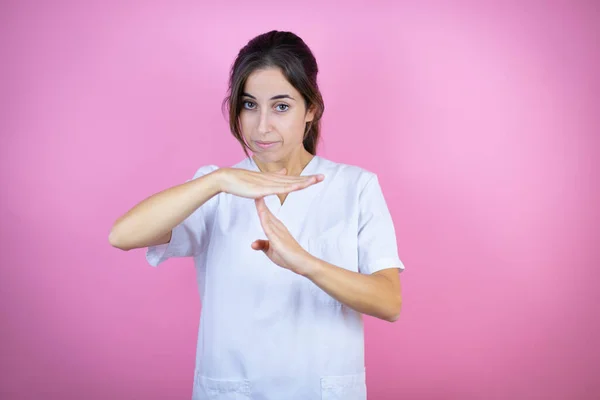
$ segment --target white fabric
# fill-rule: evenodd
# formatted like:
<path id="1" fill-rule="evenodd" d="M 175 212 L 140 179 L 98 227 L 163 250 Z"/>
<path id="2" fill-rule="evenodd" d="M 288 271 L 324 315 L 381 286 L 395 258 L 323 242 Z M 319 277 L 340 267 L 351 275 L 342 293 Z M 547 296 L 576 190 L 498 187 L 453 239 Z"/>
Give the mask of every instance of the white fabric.
<path id="1" fill-rule="evenodd" d="M 259 220 L 253 200 L 222 193 L 210 200 L 174 229 L 171 243 L 147 248 L 148 263 L 156 267 L 170 257 L 194 256 L 202 308 L 199 330 L 193 391 L 193 399 L 313 400 L 366 400 L 363 326 L 361 314 L 340 303 L 309 280 L 275 265 L 262 252 L 252 250 L 251 243 L 257 239 L 266 239 Z M 336 163 L 316 155 L 305 168 L 301 175 L 321 173 L 326 176 L 324 181 L 301 191 L 290 193 L 282 206 L 276 195 L 265 197 L 266 205 L 283 222 L 299 244 L 315 256 L 340 267 L 366 274 L 389 268 L 405 269 L 398 255 L 394 227 L 376 175 L 358 167 Z M 259 171 L 252 158 L 247 158 L 233 167 Z M 193 179 L 218 169 L 213 164 L 199 168 Z"/>

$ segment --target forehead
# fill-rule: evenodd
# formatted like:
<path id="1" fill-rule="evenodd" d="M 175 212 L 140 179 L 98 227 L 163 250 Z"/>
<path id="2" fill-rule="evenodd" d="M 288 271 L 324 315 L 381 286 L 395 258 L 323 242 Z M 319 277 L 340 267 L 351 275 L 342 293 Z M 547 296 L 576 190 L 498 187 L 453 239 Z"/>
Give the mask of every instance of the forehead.
<path id="1" fill-rule="evenodd" d="M 287 80 L 279 68 L 270 68 L 253 71 L 248 77 L 244 86 L 244 92 L 252 95 L 259 99 L 266 100 L 276 95 L 287 94 L 297 99 L 299 97 L 299 93 Z"/>

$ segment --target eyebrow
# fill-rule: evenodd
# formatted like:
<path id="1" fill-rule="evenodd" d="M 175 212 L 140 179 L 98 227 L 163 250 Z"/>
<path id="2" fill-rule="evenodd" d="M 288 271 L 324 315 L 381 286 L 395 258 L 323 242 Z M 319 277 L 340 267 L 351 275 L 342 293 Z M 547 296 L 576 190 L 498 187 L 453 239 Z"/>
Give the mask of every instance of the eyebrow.
<path id="1" fill-rule="evenodd" d="M 281 94 L 279 95 L 274 96 L 269 100 L 275 100 L 287 98 L 295 101 L 295 99 L 289 95 L 287 94 Z M 256 97 L 244 92 L 242 95 L 253 99 L 256 100 Z"/>

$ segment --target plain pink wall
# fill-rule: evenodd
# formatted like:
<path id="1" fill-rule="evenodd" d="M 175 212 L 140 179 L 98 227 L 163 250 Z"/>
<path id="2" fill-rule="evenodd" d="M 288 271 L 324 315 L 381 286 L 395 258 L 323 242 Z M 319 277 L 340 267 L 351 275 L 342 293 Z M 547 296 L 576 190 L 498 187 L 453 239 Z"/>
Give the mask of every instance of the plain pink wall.
<path id="1" fill-rule="evenodd" d="M 598 232 L 599 216 L 599 11 L 595 2 L 434 2 L 345 3 L 344 7 L 318 1 L 184 2 L 2 2 L 0 8 L 1 153 L 0 262 L 0 395 L 1 399 L 185 399 L 190 398 L 199 309 L 199 301 L 191 259 L 172 260 L 155 270 L 146 264 L 143 250 L 124 252 L 109 247 L 108 234 L 113 221 L 142 198 L 188 179 L 203 164 L 232 165 L 244 156 L 229 133 L 219 105 L 225 94 L 228 69 L 239 49 L 250 38 L 271 29 L 291 30 L 302 36 L 315 53 L 321 69 L 320 82 L 326 104 L 322 156 L 378 172 L 397 227 L 400 254 L 407 268 L 402 277 L 404 304 L 400 320 L 394 325 L 366 317 L 369 399 L 600 399 Z"/>

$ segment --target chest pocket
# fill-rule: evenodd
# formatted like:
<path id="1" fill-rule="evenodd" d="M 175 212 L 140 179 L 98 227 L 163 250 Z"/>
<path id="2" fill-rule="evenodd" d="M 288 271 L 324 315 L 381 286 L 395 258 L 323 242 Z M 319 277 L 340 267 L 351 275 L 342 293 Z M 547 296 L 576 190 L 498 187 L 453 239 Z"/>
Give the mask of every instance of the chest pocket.
<path id="1" fill-rule="evenodd" d="M 357 272 L 357 248 L 355 243 L 341 235 L 337 233 L 327 233 L 329 234 L 320 235 L 308 238 L 308 251 L 314 256 L 342 268 Z"/>
<path id="2" fill-rule="evenodd" d="M 351 271 L 358 272 L 358 254 L 356 240 L 345 235 L 343 231 L 337 229 L 335 230 L 328 230 L 327 232 L 312 236 L 308 238 L 308 250 L 310 254 L 322 260 L 339 267 L 347 269 Z M 311 293 L 319 303 L 329 305 L 342 305 L 338 301 L 325 292 L 311 281 L 308 281 Z"/>

